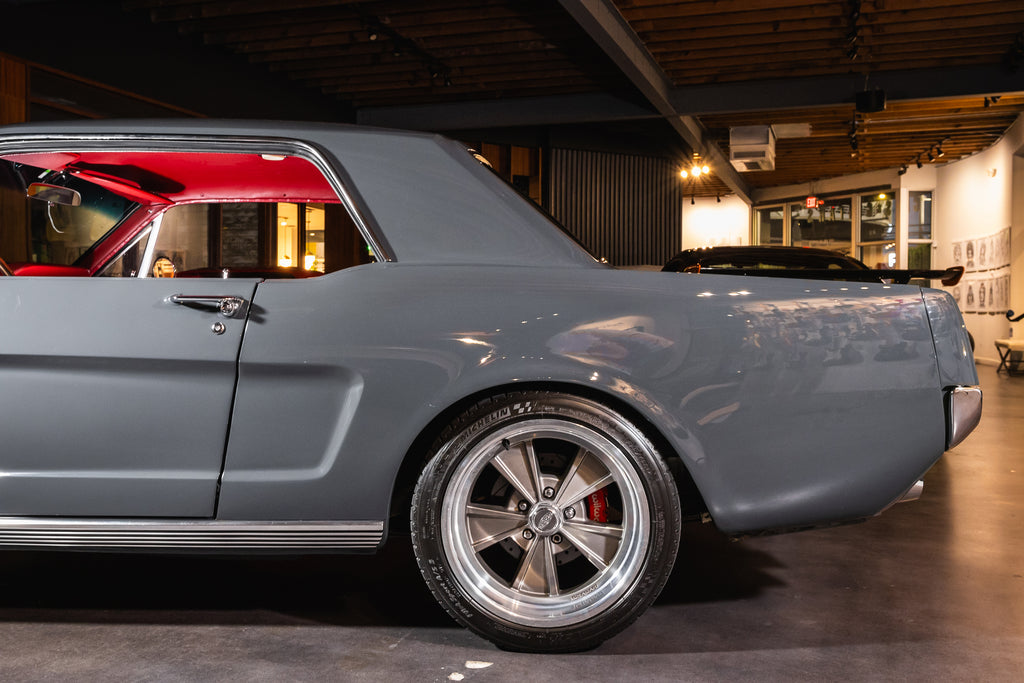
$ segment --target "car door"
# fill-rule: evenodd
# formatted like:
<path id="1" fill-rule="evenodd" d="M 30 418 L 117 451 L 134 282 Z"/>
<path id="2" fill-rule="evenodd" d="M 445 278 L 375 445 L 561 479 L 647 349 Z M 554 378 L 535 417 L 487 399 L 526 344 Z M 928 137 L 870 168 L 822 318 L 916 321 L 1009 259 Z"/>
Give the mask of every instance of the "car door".
<path id="1" fill-rule="evenodd" d="M 57 278 L 7 277 L 0 281 L 0 515 L 94 517 L 213 517 L 234 390 L 238 352 L 256 280 Z"/>

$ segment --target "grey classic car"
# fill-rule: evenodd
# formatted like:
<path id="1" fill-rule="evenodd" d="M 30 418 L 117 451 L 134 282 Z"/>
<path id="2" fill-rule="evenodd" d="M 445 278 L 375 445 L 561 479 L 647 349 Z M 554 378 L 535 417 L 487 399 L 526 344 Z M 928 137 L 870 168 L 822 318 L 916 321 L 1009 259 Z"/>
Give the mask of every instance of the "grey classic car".
<path id="1" fill-rule="evenodd" d="M 939 291 L 878 283 L 759 279 L 617 270 L 597 261 L 461 145 L 436 136 L 331 125 L 106 121 L 0 127 L 0 254 L 10 266 L 0 283 L 0 545 L 13 548 L 166 552 L 369 552 L 409 535 L 426 584 L 454 619 L 504 648 L 548 652 L 591 648 L 630 625 L 657 596 L 673 567 L 684 522 L 704 520 L 731 536 L 804 529 L 871 518 L 898 501 L 917 498 L 923 474 L 978 424 L 982 399 L 961 315 L 951 297 Z"/>

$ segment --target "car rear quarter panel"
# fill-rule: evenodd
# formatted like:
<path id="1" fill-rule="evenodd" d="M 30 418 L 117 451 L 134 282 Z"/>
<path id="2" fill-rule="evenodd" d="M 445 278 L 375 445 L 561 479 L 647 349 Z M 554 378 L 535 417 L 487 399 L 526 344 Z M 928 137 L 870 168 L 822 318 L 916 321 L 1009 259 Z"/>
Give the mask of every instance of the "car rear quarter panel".
<path id="1" fill-rule="evenodd" d="M 241 353 L 239 381 L 218 514 L 223 519 L 385 519 L 395 477 L 410 445 L 432 419 L 463 398 L 497 386 L 551 382 L 573 384 L 616 397 L 642 415 L 674 448 L 692 475 L 719 527 L 730 533 L 830 523 L 874 515 L 905 491 L 943 453 L 945 433 L 940 378 L 924 303 L 919 288 L 597 269 L 403 265 L 372 264 L 307 281 L 271 281 L 259 285 Z"/>

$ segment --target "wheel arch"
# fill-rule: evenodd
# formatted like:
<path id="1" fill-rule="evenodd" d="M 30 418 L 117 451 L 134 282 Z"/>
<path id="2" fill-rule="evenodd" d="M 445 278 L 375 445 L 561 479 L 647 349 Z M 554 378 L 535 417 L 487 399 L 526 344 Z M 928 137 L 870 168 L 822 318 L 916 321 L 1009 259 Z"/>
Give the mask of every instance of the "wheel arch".
<path id="1" fill-rule="evenodd" d="M 419 476 L 427 462 L 431 448 L 444 431 L 459 415 L 480 402 L 506 393 L 529 391 L 543 391 L 560 393 L 594 401 L 620 414 L 638 427 L 653 444 L 671 472 L 680 498 L 683 520 L 690 521 L 701 518 L 709 508 L 682 458 L 659 428 L 634 407 L 620 397 L 595 387 L 568 382 L 548 381 L 510 383 L 491 387 L 463 397 L 438 413 L 418 434 L 404 456 L 393 485 L 390 503 L 387 536 L 407 533 L 413 492 Z"/>

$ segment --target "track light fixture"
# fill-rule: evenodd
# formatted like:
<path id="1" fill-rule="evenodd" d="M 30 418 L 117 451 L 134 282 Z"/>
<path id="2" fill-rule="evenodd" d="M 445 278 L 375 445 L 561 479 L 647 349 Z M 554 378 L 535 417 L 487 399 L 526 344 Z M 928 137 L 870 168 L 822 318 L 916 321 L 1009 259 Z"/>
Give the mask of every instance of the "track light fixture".
<path id="1" fill-rule="evenodd" d="M 852 0 L 850 3 L 848 18 L 847 16 L 849 29 L 846 35 L 847 47 L 845 54 L 850 61 L 855 61 L 859 56 L 860 27 L 857 23 L 861 17 L 861 4 L 860 0 Z"/>
<path id="2" fill-rule="evenodd" d="M 374 15 L 360 12 L 360 19 L 368 40 L 382 45 L 382 52 L 372 54 L 371 59 L 378 60 L 389 53 L 395 59 L 406 58 L 420 63 L 432 82 L 439 81 L 447 88 L 453 84 L 452 77 L 453 69 L 422 49 L 412 40 L 402 35 L 388 24 L 387 20 Z M 410 79 L 410 84 L 419 83 L 418 68 L 410 64 L 410 71 L 414 72 Z"/>
<path id="3" fill-rule="evenodd" d="M 942 146 L 950 141 L 951 138 L 946 137 L 916 155 L 914 163 L 918 169 L 923 168 L 923 164 L 922 157 L 926 157 L 928 162 L 932 163 L 936 162 L 937 158 L 941 158 L 945 156 L 945 151 Z M 898 175 L 902 175 L 906 173 L 908 169 L 908 164 L 906 163 L 901 165 L 898 171 Z"/>

